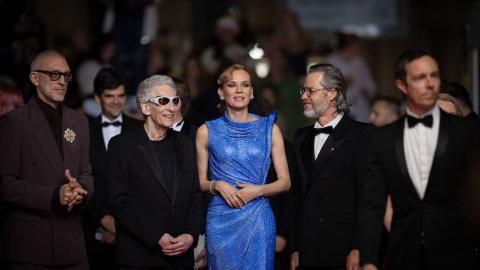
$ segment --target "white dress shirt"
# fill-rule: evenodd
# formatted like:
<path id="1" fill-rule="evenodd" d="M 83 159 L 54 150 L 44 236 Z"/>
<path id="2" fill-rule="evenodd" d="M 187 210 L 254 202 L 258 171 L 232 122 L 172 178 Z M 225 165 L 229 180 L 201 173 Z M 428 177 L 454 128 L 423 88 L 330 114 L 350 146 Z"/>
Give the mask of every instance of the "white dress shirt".
<path id="1" fill-rule="evenodd" d="M 314 141 L 314 155 L 315 159 L 317 158 L 324 144 L 330 135 L 325 133 L 321 133 L 317 135 L 316 134 Z M 315 123 L 314 128 L 324 128 L 330 126 L 333 128 L 335 128 L 342 118 L 344 114 L 340 113 L 331 121 L 325 125 L 323 126 L 318 123 L 318 121 Z"/>
<path id="2" fill-rule="evenodd" d="M 179 132 L 181 131 L 184 125 L 184 120 L 182 119 L 181 121 L 173 124 L 172 129 Z"/>
<path id="3" fill-rule="evenodd" d="M 437 143 L 438 139 L 440 120 L 440 112 L 439 108 L 437 105 L 430 111 L 420 116 L 413 113 L 407 108 L 407 114 L 417 118 L 421 118 L 430 114 L 433 116 L 433 124 L 431 128 L 427 127 L 421 123 L 418 124 L 411 128 L 408 127 L 407 119 L 405 117 L 404 136 L 404 147 L 406 163 L 409 175 L 412 182 L 420 197 L 423 199 L 426 190 Z"/>
<path id="4" fill-rule="evenodd" d="M 110 125 L 106 127 L 102 127 L 103 138 L 104 140 L 105 145 L 105 149 L 108 149 L 108 144 L 111 138 L 121 133 L 122 126 L 116 126 Z M 112 123 L 116 121 L 123 123 L 123 118 L 121 113 L 117 118 L 116 118 L 112 121 L 111 121 L 102 114 L 101 118 L 101 122 L 102 124 L 105 122 Z"/>

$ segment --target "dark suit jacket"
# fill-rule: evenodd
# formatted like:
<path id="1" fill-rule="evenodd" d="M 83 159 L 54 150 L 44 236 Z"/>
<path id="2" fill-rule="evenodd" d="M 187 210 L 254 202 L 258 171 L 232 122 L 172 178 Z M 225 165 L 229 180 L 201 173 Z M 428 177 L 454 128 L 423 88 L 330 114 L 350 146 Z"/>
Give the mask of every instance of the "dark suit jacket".
<path id="1" fill-rule="evenodd" d="M 176 236 L 186 233 L 196 238 L 199 230 L 201 196 L 198 179 L 198 173 L 196 163 L 196 151 L 192 140 L 186 136 L 170 129 L 167 134 L 174 142 L 175 152 L 174 167 L 173 192 L 169 191 L 160 166 L 156 161 L 153 148 L 143 127 L 127 134 L 114 137 L 109 144 L 108 157 L 109 189 L 110 201 L 114 216 L 117 221 L 116 254 L 116 260 L 118 264 L 132 266 L 156 267 L 168 265 L 178 267 L 193 267 L 193 244 L 187 253 L 176 257 L 168 257 L 163 254 L 157 242 L 166 233 Z"/>
<path id="2" fill-rule="evenodd" d="M 82 217 L 83 219 L 84 230 L 87 243 L 95 241 L 94 237 L 96 229 L 101 226 L 100 221 L 104 216 L 112 213 L 108 204 L 107 177 L 107 156 L 102 129 L 101 116 L 90 119 L 89 123 L 90 145 L 89 151 L 90 157 L 90 161 L 92 168 L 92 172 L 95 182 L 94 180 L 95 193 L 87 207 Z M 121 132 L 121 134 L 127 133 L 141 126 L 143 122 L 124 115 L 122 115 L 123 121 Z"/>
<path id="3" fill-rule="evenodd" d="M 62 265 L 79 263 L 87 260 L 85 251 L 83 235 L 80 220 L 80 213 L 75 209 L 69 212 L 63 207 L 55 207 L 59 202 L 51 200 L 60 185 L 68 182 L 64 175 L 65 169 L 69 169 L 72 176 L 76 178 L 88 191 L 88 197 L 93 195 L 93 184 L 88 157 L 89 138 L 87 121 L 84 116 L 68 108 L 63 108 L 63 131 L 70 129 L 75 135 L 70 138 L 70 142 L 63 136 L 63 144 L 64 160 L 62 157 L 47 121 L 34 98 L 28 104 L 4 116 L 0 122 L 0 148 L 2 152 L 0 156 L 0 168 L 3 192 L 2 198 L 5 203 L 5 217 L 3 227 L 1 249 L 1 261 L 46 265 Z"/>
<path id="4" fill-rule="evenodd" d="M 290 258 L 289 237 L 289 208 L 288 204 L 289 200 L 289 193 L 283 193 L 273 196 L 269 196 L 268 199 L 274 214 L 276 223 L 276 235 L 285 238 L 287 241 L 287 246 L 283 251 L 275 253 L 275 265 L 274 269 L 277 270 L 289 269 Z M 295 164 L 294 147 L 292 143 L 284 139 L 285 152 L 289 169 L 290 179 L 292 183 L 296 182 L 297 180 L 295 169 Z M 267 177 L 267 183 L 272 183 L 278 179 L 273 165 L 270 168 Z"/>
<path id="5" fill-rule="evenodd" d="M 357 248 L 356 229 L 356 223 L 358 202 L 362 181 L 366 172 L 366 160 L 370 139 L 371 129 L 370 125 L 353 120 L 345 114 L 334 130 L 334 133 L 329 136 L 316 160 L 314 160 L 314 137 L 310 135 L 311 126 L 300 129 L 295 134 L 295 154 L 297 161 L 299 179 L 292 188 L 292 218 L 291 250 L 300 252 L 300 266 L 344 266 L 346 258 L 352 249 Z"/>
<path id="6" fill-rule="evenodd" d="M 180 132 L 186 135 L 192 139 L 195 143 L 197 128 L 197 127 L 191 123 L 191 122 L 186 119 L 184 119 L 184 124 Z"/>
<path id="7" fill-rule="evenodd" d="M 461 193 L 463 178 L 468 150 L 474 141 L 475 127 L 471 121 L 441 112 L 438 141 L 426 191 L 423 200 L 418 194 L 409 176 L 405 158 L 403 138 L 405 117 L 392 124 L 377 130 L 374 136 L 374 144 L 371 150 L 368 175 L 366 181 L 365 192 L 361 202 L 360 229 L 361 258 L 363 263 L 375 263 L 379 240 L 383 224 L 383 216 L 387 194 L 391 195 L 394 211 L 389 242 L 388 259 L 389 269 L 418 269 L 421 253 L 431 269 L 479 269 L 474 267 L 474 234 L 467 221 L 465 209 L 459 197 Z"/>

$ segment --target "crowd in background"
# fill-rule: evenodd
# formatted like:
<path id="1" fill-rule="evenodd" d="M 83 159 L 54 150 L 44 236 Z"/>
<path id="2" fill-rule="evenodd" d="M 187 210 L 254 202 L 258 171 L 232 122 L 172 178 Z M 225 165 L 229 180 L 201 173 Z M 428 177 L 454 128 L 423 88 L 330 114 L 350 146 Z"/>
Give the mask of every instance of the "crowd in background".
<path id="1" fill-rule="evenodd" d="M 2 80 L 16 86 L 21 90 L 25 100 L 29 100 L 33 92 L 32 87 L 26 79 L 31 59 L 39 52 L 47 48 L 54 48 L 66 56 L 72 68 L 74 77 L 65 103 L 70 107 L 81 110 L 91 117 L 100 114 L 100 107 L 93 100 L 93 78 L 102 67 L 109 66 L 117 68 L 127 78 L 127 92 L 130 97 L 134 94 L 136 86 L 142 78 L 154 74 L 166 74 L 181 78 L 189 85 L 191 92 L 191 109 L 187 113 L 196 125 L 218 116 L 216 88 L 215 81 L 219 70 L 233 63 L 240 63 L 253 70 L 255 91 L 263 100 L 270 109 L 278 110 L 280 114 L 279 122 L 286 137 L 291 138 L 295 129 L 308 123 L 301 115 L 300 101 L 291 106 L 290 102 L 296 98 L 296 93 L 291 89 L 298 89 L 311 56 L 317 55 L 341 67 L 350 85 L 349 95 L 352 105 L 352 113 L 357 120 L 368 121 L 369 103 L 376 94 L 375 82 L 362 56 L 362 40 L 354 35 L 338 33 L 325 49 L 312 48 L 311 34 L 303 29 L 295 13 L 285 7 L 274 29 L 260 33 L 252 32 L 246 21 L 241 9 L 230 9 L 217 14 L 208 42 L 199 43 L 186 34 L 180 35 L 174 28 L 153 34 L 145 34 L 159 29 L 149 26 L 158 21 L 158 15 L 149 11 L 149 5 L 119 2 L 116 6 L 107 10 L 96 19 L 100 25 L 95 32 L 90 33 L 91 40 L 86 48 L 80 46 L 75 33 L 68 35 L 60 34 L 54 37 L 53 45 L 47 45 L 48 30 L 42 22 L 27 11 L 20 17 L 15 25 L 15 38 L 11 44 L 11 50 L 4 53 L 1 58 L 7 62 L 0 71 Z M 261 60 L 254 59 L 248 54 L 256 43 L 265 51 Z M 139 114 L 134 101 L 131 97 L 127 107 L 127 113 L 131 115 Z"/>

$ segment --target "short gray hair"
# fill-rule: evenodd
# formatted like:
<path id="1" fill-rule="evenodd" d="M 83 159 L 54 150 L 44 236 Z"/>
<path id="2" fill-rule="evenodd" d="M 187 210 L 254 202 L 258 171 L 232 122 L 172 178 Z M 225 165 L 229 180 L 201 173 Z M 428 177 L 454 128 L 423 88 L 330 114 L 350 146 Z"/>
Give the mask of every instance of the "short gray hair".
<path id="1" fill-rule="evenodd" d="M 318 72 L 323 74 L 323 83 L 320 83 L 324 88 L 329 89 L 336 89 L 337 93 L 335 100 L 337 111 L 347 113 L 350 111 L 350 105 L 347 100 L 346 95 L 347 88 L 347 84 L 342 73 L 339 68 L 327 63 L 321 63 L 310 66 L 308 70 L 308 74 Z"/>
<path id="2" fill-rule="evenodd" d="M 166 85 L 170 87 L 174 90 L 176 91 L 176 87 L 174 82 L 172 78 L 168 76 L 162 75 L 153 75 L 140 82 L 137 88 L 136 98 L 137 104 L 140 109 L 140 103 L 144 103 L 148 102 L 151 98 L 153 98 L 152 94 L 151 94 L 153 87 L 158 86 Z"/>

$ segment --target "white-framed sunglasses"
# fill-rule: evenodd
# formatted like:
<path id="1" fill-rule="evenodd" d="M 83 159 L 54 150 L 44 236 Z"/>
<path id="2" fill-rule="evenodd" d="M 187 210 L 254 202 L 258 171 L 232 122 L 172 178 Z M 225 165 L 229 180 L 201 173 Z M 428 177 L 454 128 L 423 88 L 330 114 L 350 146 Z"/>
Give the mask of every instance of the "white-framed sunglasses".
<path id="1" fill-rule="evenodd" d="M 171 102 L 172 102 L 174 106 L 178 106 L 180 102 L 180 98 L 178 96 L 172 97 L 161 96 L 157 96 L 148 100 L 148 102 L 150 102 L 154 104 L 159 106 L 163 106 L 167 105 Z"/>

